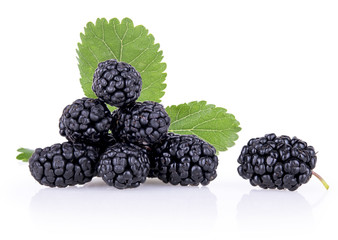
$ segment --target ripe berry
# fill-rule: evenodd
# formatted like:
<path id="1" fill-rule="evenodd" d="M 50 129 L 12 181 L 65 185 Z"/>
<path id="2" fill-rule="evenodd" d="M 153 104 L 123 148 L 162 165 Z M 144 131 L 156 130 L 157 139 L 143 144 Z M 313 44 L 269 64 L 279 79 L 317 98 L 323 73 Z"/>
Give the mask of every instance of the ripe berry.
<path id="1" fill-rule="evenodd" d="M 112 126 L 112 131 L 116 139 L 119 139 L 120 141 L 134 143 L 143 146 L 150 146 L 159 142 L 165 138 L 167 134 L 169 127 L 170 123 L 170 119 L 163 106 L 156 102 L 148 101 L 143 102 L 138 102 L 134 104 L 115 110 L 112 115 L 113 119 Z"/>
<path id="2" fill-rule="evenodd" d="M 278 137 L 274 134 L 268 134 L 263 137 L 251 139 L 242 149 L 242 151 L 238 159 L 239 166 L 238 171 L 239 175 L 245 179 L 248 179 L 253 186 L 258 186 L 265 189 L 286 189 L 293 191 L 302 185 L 308 182 L 312 175 L 317 175 L 312 170 L 316 167 L 317 157 L 314 148 L 303 141 L 295 137 L 291 138 L 287 136 L 282 136 Z M 325 186 L 324 180 L 321 180 Z"/>
<path id="3" fill-rule="evenodd" d="M 65 136 L 69 141 L 76 142 L 96 143 L 107 136 L 112 120 L 111 114 L 105 103 L 97 99 L 93 99 L 84 97 L 75 101 L 71 104 L 65 107 L 62 115 L 59 121 L 60 136 Z"/>
<path id="4" fill-rule="evenodd" d="M 135 68 L 128 64 L 124 62 L 119 62 L 114 59 L 112 59 L 99 63 L 94 75 L 92 89 L 99 99 L 113 106 L 120 107 L 135 102 L 140 95 L 142 87 L 142 82 L 141 75 L 137 72 Z"/>
<path id="5" fill-rule="evenodd" d="M 183 186 L 190 185 L 196 186 L 200 184 L 205 185 L 209 184 L 209 182 L 215 179 L 217 175 L 216 170 L 218 163 L 218 159 L 215 148 L 211 145 L 194 135 L 180 135 L 169 133 L 166 140 L 165 139 L 161 145 L 156 147 L 150 157 L 151 166 L 150 177 L 157 177 L 164 182 L 175 185 L 179 184 Z"/>
<path id="6" fill-rule="evenodd" d="M 108 147 L 104 153 L 100 157 L 100 161 L 98 167 L 98 176 L 102 178 L 108 185 L 121 189 L 138 187 L 141 183 L 145 182 L 147 176 L 150 168 L 149 164 L 149 160 L 145 150 L 137 146 L 125 143 L 117 143 L 112 146 Z"/>
<path id="7" fill-rule="evenodd" d="M 81 143 L 65 142 L 61 144 L 55 144 L 49 147 L 43 149 L 37 148 L 29 160 L 29 168 L 32 175 L 40 184 L 52 187 L 61 187 L 72 186 L 78 184 L 83 184 L 90 181 L 96 174 L 96 168 L 99 158 L 99 152 L 97 148 Z"/>

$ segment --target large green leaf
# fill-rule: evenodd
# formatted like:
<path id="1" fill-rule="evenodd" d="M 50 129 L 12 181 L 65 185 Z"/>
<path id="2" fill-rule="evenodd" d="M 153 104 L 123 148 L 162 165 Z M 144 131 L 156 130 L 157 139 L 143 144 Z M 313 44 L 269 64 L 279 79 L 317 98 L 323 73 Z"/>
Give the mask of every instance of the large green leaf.
<path id="1" fill-rule="evenodd" d="M 237 132 L 241 130 L 239 123 L 232 114 L 227 113 L 226 109 L 218 107 L 215 107 L 215 105 L 209 104 L 205 101 L 195 101 L 189 103 L 181 104 L 177 106 L 170 106 L 166 108 L 166 110 L 171 119 L 171 123 L 169 131 L 180 134 L 193 134 L 213 145 L 217 151 L 225 151 L 230 147 L 234 145 L 234 143 L 238 138 Z"/>
<path id="2" fill-rule="evenodd" d="M 80 34 L 81 39 L 81 43 L 78 43 L 78 47 L 77 51 L 78 57 L 78 65 L 81 77 L 80 81 L 84 92 L 87 97 L 97 98 L 91 88 L 93 76 L 98 63 L 110 59 L 114 59 L 129 63 L 140 72 L 143 82 L 142 91 L 138 101 L 142 101 L 149 100 L 159 102 L 161 98 L 164 94 L 166 73 L 165 74 L 166 64 L 161 62 L 163 58 L 162 51 L 159 51 L 160 44 L 155 44 L 153 35 L 149 34 L 147 29 L 143 25 L 134 26 L 132 20 L 125 18 L 120 22 L 115 18 L 108 21 L 104 18 L 96 20 L 95 25 L 91 22 L 87 23 L 83 33 Z"/>

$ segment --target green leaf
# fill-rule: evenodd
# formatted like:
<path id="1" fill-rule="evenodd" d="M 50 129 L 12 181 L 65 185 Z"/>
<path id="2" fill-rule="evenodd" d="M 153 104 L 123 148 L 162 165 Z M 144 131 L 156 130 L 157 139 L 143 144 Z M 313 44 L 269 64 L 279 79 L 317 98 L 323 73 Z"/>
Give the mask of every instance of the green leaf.
<path id="1" fill-rule="evenodd" d="M 114 59 L 129 63 L 140 72 L 143 82 L 142 91 L 138 101 L 144 101 L 149 100 L 159 102 L 164 93 L 166 86 L 164 82 L 166 75 L 164 72 L 166 68 L 166 63 L 161 62 L 163 58 L 162 51 L 159 51 L 160 44 L 155 44 L 153 35 L 149 34 L 147 29 L 143 25 L 134 26 L 132 20 L 125 18 L 120 23 L 118 19 L 114 18 L 108 21 L 104 18 L 96 19 L 96 23 L 89 22 L 84 29 L 84 33 L 80 33 L 81 43 L 78 43 L 78 47 L 77 51 L 78 57 L 78 65 L 81 77 L 80 82 L 86 96 L 92 98 L 97 98 L 91 88 L 92 84 L 93 75 L 97 67 L 98 63 L 110 59 Z"/>
<path id="2" fill-rule="evenodd" d="M 20 148 L 17 150 L 19 153 L 16 158 L 18 160 L 20 160 L 24 162 L 28 162 L 29 158 L 31 157 L 34 152 L 35 151 L 30 149 L 24 148 Z"/>
<path id="3" fill-rule="evenodd" d="M 215 147 L 217 151 L 226 151 L 228 148 L 233 146 L 238 138 L 237 132 L 241 130 L 239 123 L 232 114 L 227 113 L 226 109 L 218 107 L 215 107 L 215 105 L 209 104 L 205 101 L 196 101 L 188 103 L 177 105 L 166 107 L 166 110 L 171 119 L 171 124 L 168 132 L 173 132 L 179 134 L 193 134 L 208 142 Z"/>

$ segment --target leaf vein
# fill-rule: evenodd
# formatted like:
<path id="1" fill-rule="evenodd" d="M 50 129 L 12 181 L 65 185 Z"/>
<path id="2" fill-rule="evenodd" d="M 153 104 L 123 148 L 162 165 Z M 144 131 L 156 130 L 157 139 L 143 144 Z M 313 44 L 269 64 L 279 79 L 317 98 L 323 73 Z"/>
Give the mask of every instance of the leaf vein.
<path id="1" fill-rule="evenodd" d="M 157 57 L 157 54 L 155 54 L 155 56 L 153 60 L 148 64 L 146 66 L 140 73 L 142 73 L 155 61 Z"/>
<path id="2" fill-rule="evenodd" d="M 128 32 L 129 27 L 129 23 L 127 22 L 126 26 L 126 30 L 121 40 L 119 41 L 121 41 L 120 46 L 120 61 L 122 61 L 123 51 L 123 41 L 125 37 L 127 32 Z"/>
<path id="3" fill-rule="evenodd" d="M 85 56 L 80 52 L 82 51 L 78 51 L 78 53 L 89 66 L 93 69 L 96 69 L 91 65 L 92 64 L 88 62 L 86 58 L 87 57 L 83 57 Z"/>
<path id="4" fill-rule="evenodd" d="M 139 34 L 140 35 L 131 41 L 124 44 L 124 46 L 126 46 L 134 42 L 143 35 L 143 31 Z"/>
<path id="5" fill-rule="evenodd" d="M 96 55 L 89 46 L 88 49 L 97 61 L 98 63 L 99 61 L 99 60 Z"/>
<path id="6" fill-rule="evenodd" d="M 176 118 L 177 120 L 173 121 L 171 124 L 172 126 L 172 124 L 176 124 L 176 123 L 181 121 L 187 118 L 195 115 L 204 111 L 210 110 L 208 109 L 202 109 L 194 113 L 186 115 L 185 117 L 178 119 L 177 118 L 177 115 Z"/>
<path id="7" fill-rule="evenodd" d="M 131 64 L 137 59 L 145 52 L 151 48 L 148 47 L 146 48 L 137 56 L 132 60 L 128 63 Z"/>
<path id="8" fill-rule="evenodd" d="M 89 28 L 92 33 L 93 33 L 94 37 L 100 40 L 110 52 L 114 57 L 116 60 L 117 58 L 116 56 L 110 47 L 108 46 L 104 40 L 97 36 L 95 32 L 93 31 L 91 25 Z"/>
<path id="9" fill-rule="evenodd" d="M 121 39 L 116 30 L 116 26 L 114 21 L 113 24 L 113 26 L 114 32 L 117 38 L 121 41 Z M 120 45 L 120 49 L 119 50 L 120 54 L 120 58 L 118 58 L 116 57 L 117 60 L 121 61 L 121 43 Z"/>
<path id="10" fill-rule="evenodd" d="M 206 123 L 213 121 L 217 119 L 217 116 L 222 112 L 218 112 L 215 117 L 212 118 L 208 120 L 202 122 L 194 126 L 193 129 L 195 129 L 199 126 Z"/>
<path id="11" fill-rule="evenodd" d="M 182 108 L 180 109 L 179 109 L 176 115 L 174 123 L 178 118 L 179 114 Z M 173 122 L 172 121 L 170 125 L 172 126 Z"/>
<path id="12" fill-rule="evenodd" d="M 142 88 L 142 92 L 143 91 L 149 88 L 156 83 L 162 81 L 162 79 L 157 79 L 159 80 L 153 81 L 147 86 L 148 87 Z"/>

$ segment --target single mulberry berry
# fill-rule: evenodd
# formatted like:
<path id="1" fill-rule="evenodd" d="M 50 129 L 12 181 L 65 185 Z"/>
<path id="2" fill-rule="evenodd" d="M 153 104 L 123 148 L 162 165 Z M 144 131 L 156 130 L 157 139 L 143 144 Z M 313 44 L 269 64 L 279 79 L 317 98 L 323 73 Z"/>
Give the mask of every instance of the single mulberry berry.
<path id="1" fill-rule="evenodd" d="M 135 145 L 124 143 L 117 143 L 112 146 L 107 148 L 105 152 L 101 154 L 99 163 L 98 168 L 98 176 L 102 178 L 108 185 L 113 186 L 119 189 L 132 188 L 138 187 L 142 183 L 144 183 L 148 174 L 150 166 L 149 165 L 149 160 L 145 150 Z"/>
<path id="2" fill-rule="evenodd" d="M 40 184 L 52 187 L 63 187 L 72 186 L 78 184 L 83 184 L 90 181 L 96 174 L 96 168 L 99 158 L 98 148 L 81 143 L 65 142 L 61 144 L 55 144 L 49 147 L 43 149 L 37 148 L 29 160 L 29 168 L 32 175 Z"/>
<path id="3" fill-rule="evenodd" d="M 151 160 L 151 176 L 156 176 L 165 183 L 170 183 L 174 185 L 179 184 L 183 186 L 190 185 L 198 186 L 199 184 L 206 185 L 217 177 L 216 169 L 218 165 L 218 159 L 215 148 L 213 146 L 194 135 L 178 135 L 171 133 L 169 133 L 167 138 L 162 145 L 154 149 L 155 152 Z"/>
<path id="4" fill-rule="evenodd" d="M 312 175 L 312 170 L 315 168 L 317 160 L 316 153 L 313 147 L 307 145 L 307 143 L 295 137 L 291 138 L 287 136 L 282 136 L 278 137 L 274 134 L 268 134 L 263 137 L 251 139 L 242 149 L 242 151 L 238 159 L 239 166 L 238 171 L 239 175 L 245 179 L 249 179 L 251 184 L 266 189 L 287 189 L 293 191 L 303 184 L 308 182 Z"/>
<path id="5" fill-rule="evenodd" d="M 106 137 L 111 126 L 112 119 L 111 114 L 105 103 L 97 99 L 85 98 L 85 97 L 75 101 L 71 104 L 65 107 L 62 115 L 59 121 L 59 131 L 61 135 L 66 137 L 69 141 L 76 142 L 83 142 L 94 143 L 99 142 L 102 138 Z"/>
<path id="6" fill-rule="evenodd" d="M 94 74 L 92 89 L 99 99 L 113 106 L 120 107 L 135 102 L 140 95 L 142 87 L 142 81 L 141 76 L 137 70 L 133 67 L 131 65 L 124 62 L 119 62 L 115 59 L 111 59 L 104 62 L 99 63 L 97 68 Z"/>
<path id="7" fill-rule="evenodd" d="M 112 127 L 112 131 L 115 137 L 121 141 L 128 142 L 136 144 L 143 146 L 149 146 L 159 142 L 165 138 L 167 134 L 170 124 L 170 119 L 167 113 L 162 105 L 156 102 L 148 101 L 143 102 L 138 102 L 132 105 L 122 108 L 115 110 L 112 115 L 113 117 Z"/>

